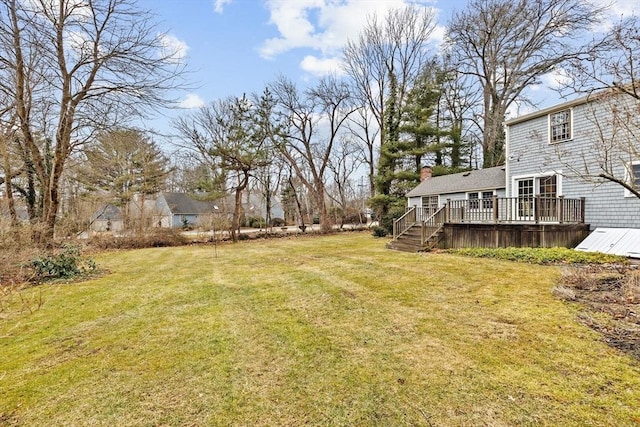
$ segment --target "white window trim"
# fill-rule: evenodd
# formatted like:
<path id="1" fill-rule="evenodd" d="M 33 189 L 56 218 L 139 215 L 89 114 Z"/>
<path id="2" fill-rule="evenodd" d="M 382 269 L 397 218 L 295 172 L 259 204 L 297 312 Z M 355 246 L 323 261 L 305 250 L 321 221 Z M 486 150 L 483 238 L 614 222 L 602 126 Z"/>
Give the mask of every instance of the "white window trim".
<path id="1" fill-rule="evenodd" d="M 497 190 L 495 189 L 490 190 L 486 189 L 488 190 L 483 190 L 469 191 L 465 193 L 465 200 L 471 200 L 469 197 L 470 194 L 478 194 L 478 198 L 472 200 L 478 200 L 479 209 L 488 209 L 483 207 L 482 201 L 486 199 L 481 197 L 483 193 L 486 193 L 491 192 L 493 197 L 497 195 Z M 476 210 L 476 207 L 472 209 Z"/>
<path id="2" fill-rule="evenodd" d="M 627 183 L 631 183 L 633 179 L 632 173 L 634 164 L 635 165 L 640 165 L 640 160 L 636 160 L 628 163 L 629 167 L 625 167 L 625 172 L 626 176 L 625 179 Z M 625 188 L 624 198 L 632 198 L 636 197 L 632 192 Z"/>
<path id="3" fill-rule="evenodd" d="M 518 192 L 517 181 L 525 179 L 534 179 L 534 195 L 539 195 L 539 179 L 545 177 L 556 175 L 556 185 L 557 197 L 564 195 L 563 190 L 562 179 L 563 177 L 561 169 L 560 171 L 549 171 L 541 173 L 533 174 L 529 174 L 515 175 L 511 177 L 511 197 L 518 197 Z"/>
<path id="4" fill-rule="evenodd" d="M 548 143 L 553 145 L 563 143 L 572 140 L 574 133 L 573 108 L 566 108 L 552 112 L 547 115 L 547 137 Z M 565 111 L 565 110 L 569 110 L 569 138 L 558 141 L 552 141 L 551 120 L 552 115 Z"/>

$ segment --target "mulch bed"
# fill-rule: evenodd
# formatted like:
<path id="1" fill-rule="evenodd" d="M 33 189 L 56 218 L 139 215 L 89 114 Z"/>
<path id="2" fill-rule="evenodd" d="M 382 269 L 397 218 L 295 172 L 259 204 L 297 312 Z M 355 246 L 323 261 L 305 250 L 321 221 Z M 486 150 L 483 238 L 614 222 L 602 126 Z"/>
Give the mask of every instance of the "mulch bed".
<path id="1" fill-rule="evenodd" d="M 624 265 L 570 267 L 565 270 L 560 285 L 554 288 L 555 295 L 564 300 L 577 302 L 586 308 L 579 316 L 580 321 L 602 335 L 602 340 L 609 345 L 626 353 L 640 360 L 640 268 L 636 265 Z"/>

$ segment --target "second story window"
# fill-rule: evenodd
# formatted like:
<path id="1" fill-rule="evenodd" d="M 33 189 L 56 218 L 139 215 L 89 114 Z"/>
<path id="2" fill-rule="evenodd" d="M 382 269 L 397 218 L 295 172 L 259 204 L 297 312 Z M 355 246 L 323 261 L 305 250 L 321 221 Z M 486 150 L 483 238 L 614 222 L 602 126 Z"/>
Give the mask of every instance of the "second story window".
<path id="1" fill-rule="evenodd" d="M 550 142 L 555 143 L 565 141 L 571 139 L 571 135 L 572 131 L 571 126 L 571 110 L 567 109 L 554 113 L 550 114 L 549 118 Z"/>

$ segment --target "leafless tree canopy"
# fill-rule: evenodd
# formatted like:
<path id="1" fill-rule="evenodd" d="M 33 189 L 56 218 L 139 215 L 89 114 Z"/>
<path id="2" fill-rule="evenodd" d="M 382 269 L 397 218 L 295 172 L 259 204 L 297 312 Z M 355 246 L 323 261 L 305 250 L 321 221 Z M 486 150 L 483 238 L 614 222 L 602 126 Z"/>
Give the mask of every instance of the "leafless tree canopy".
<path id="1" fill-rule="evenodd" d="M 565 85 L 561 88 L 562 92 L 575 93 L 588 93 L 607 88 L 613 88 L 640 101 L 640 17 L 632 16 L 621 20 L 599 39 L 594 41 L 592 54 L 584 60 L 575 60 L 570 62 L 566 68 L 567 80 Z"/>
<path id="2" fill-rule="evenodd" d="M 30 1 L 0 0 L 0 87 L 17 119 L 16 132 L 32 162 L 41 186 L 43 240 L 46 245 L 51 241 L 60 200 L 59 188 L 66 161 L 72 153 L 96 133 L 170 104 L 169 91 L 177 87 L 183 67 L 176 53 L 169 50 L 150 13 L 137 7 L 134 0 L 97 0 L 86 2 L 75 0 L 34 0 Z M 39 134 L 49 143 L 43 145 L 36 142 Z"/>
<path id="3" fill-rule="evenodd" d="M 483 96 L 483 146 L 485 167 L 495 166 L 504 163 L 504 140 L 502 125 L 507 108 L 516 100 L 525 101 L 522 97 L 524 89 L 538 82 L 540 77 L 571 59 L 579 58 L 589 53 L 589 47 L 580 42 L 591 27 L 598 22 L 602 9 L 585 0 L 471 0 L 464 10 L 453 14 L 448 29 L 449 49 L 460 70 L 465 73 L 475 77 Z"/>
<path id="4" fill-rule="evenodd" d="M 386 106 L 391 96 L 398 108 L 402 108 L 406 95 L 412 84 L 431 58 L 428 43 L 435 28 L 435 15 L 432 9 L 411 5 L 404 8 L 392 10 L 382 19 L 374 15 L 370 17 L 365 27 L 357 39 L 349 41 L 344 50 L 344 68 L 354 87 L 352 94 L 365 111 L 357 116 L 360 120 L 354 122 L 353 129 L 359 128 L 359 137 L 364 145 L 365 161 L 369 165 L 371 193 L 373 190 L 373 175 L 376 145 L 385 141 L 387 137 L 387 126 L 385 122 Z M 399 115 L 392 119 L 399 121 Z M 379 132 L 374 130 L 374 122 Z"/>
<path id="5" fill-rule="evenodd" d="M 327 214 L 325 173 L 330 164 L 331 155 L 340 136 L 346 129 L 346 122 L 356 109 L 348 87 L 333 77 L 324 78 L 315 86 L 305 91 L 301 91 L 288 79 L 282 77 L 269 86 L 276 102 L 276 113 L 283 118 L 282 139 L 279 150 L 303 184 L 312 195 L 320 214 L 320 226 L 327 231 L 330 227 L 330 219 Z"/>

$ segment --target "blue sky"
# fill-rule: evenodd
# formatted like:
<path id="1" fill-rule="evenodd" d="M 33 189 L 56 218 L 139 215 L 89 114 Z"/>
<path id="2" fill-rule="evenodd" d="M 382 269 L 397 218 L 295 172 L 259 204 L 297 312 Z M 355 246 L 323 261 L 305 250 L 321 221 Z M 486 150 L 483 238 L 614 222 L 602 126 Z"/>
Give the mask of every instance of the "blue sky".
<path id="1" fill-rule="evenodd" d="M 157 14 L 163 28 L 168 30 L 166 42 L 178 48 L 192 73 L 193 89 L 178 95 L 183 108 L 196 108 L 217 99 L 261 91 L 266 84 L 282 74 L 303 85 L 328 72 L 339 72 L 340 51 L 347 39 L 357 37 L 369 14 L 376 13 L 382 17 L 387 9 L 404 5 L 406 0 L 141 0 L 142 5 Z M 413 3 L 435 8 L 439 23 L 433 35 L 434 50 L 442 39 L 445 26 L 453 9 L 463 9 L 467 0 L 418 0 Z M 639 0 L 614 0 L 609 15 L 611 21 L 640 11 Z M 600 3 L 609 3 L 609 0 L 594 0 Z M 546 82 L 553 85 L 553 75 Z"/>

